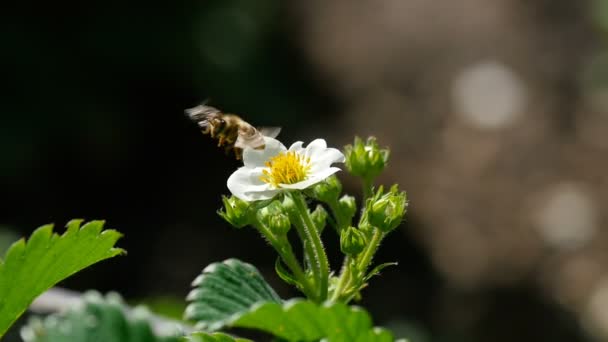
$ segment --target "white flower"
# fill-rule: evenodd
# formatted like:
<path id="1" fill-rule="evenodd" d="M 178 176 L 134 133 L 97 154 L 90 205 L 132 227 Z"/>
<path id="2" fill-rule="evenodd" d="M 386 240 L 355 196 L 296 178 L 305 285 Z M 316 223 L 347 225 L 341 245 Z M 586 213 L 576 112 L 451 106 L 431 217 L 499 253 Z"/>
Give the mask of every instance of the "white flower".
<path id="1" fill-rule="evenodd" d="M 243 153 L 244 166 L 235 171 L 228 179 L 227 185 L 232 194 L 242 200 L 251 201 L 270 199 L 280 192 L 286 190 L 295 189 L 302 190 L 321 181 L 340 170 L 336 167 L 330 167 L 334 163 L 342 163 L 345 159 L 344 155 L 336 148 L 328 148 L 324 139 L 315 139 L 304 148 L 302 142 L 295 142 L 288 150 L 281 142 L 269 137 L 265 137 L 265 148 L 261 150 L 246 148 Z"/>

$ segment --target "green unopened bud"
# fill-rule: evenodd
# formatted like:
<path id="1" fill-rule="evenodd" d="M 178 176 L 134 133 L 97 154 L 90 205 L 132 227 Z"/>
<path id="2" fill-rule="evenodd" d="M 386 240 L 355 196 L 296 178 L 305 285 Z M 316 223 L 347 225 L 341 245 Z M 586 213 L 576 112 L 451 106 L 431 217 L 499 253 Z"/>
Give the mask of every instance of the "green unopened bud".
<path id="1" fill-rule="evenodd" d="M 389 154 L 390 154 L 388 149 L 381 149 L 376 141 L 375 137 L 369 137 L 365 143 L 360 137 L 356 137 L 353 145 L 347 145 L 345 148 L 345 161 L 346 167 L 351 174 L 358 176 L 370 181 L 376 178 L 384 169 L 388 162 Z"/>
<path id="2" fill-rule="evenodd" d="M 352 219 L 357 211 L 355 198 L 353 196 L 345 195 L 338 201 L 338 207 L 344 221 L 345 222 L 352 222 Z"/>
<path id="3" fill-rule="evenodd" d="M 380 187 L 374 196 L 369 199 L 366 207 L 367 221 L 372 225 L 387 233 L 396 228 L 402 221 L 405 215 L 407 207 L 407 199 L 405 191 L 399 192 L 397 185 L 393 185 L 387 194 L 383 194 L 383 187 Z"/>
<path id="4" fill-rule="evenodd" d="M 232 225 L 237 228 L 243 228 L 251 223 L 250 207 L 249 203 L 238 198 L 233 196 L 229 197 L 225 196 L 222 196 L 222 200 L 225 208 L 217 213 L 225 220 Z"/>
<path id="5" fill-rule="evenodd" d="M 323 181 L 318 183 L 311 188 L 310 195 L 314 198 L 320 201 L 327 203 L 332 203 L 337 200 L 342 191 L 342 184 L 334 174 Z"/>
<path id="6" fill-rule="evenodd" d="M 322 205 L 318 205 L 315 209 L 311 214 L 312 219 L 320 235 L 326 226 L 326 222 L 328 215 L 328 214 L 324 207 Z"/>
<path id="7" fill-rule="evenodd" d="M 281 201 L 275 200 L 265 207 L 261 209 L 257 212 L 257 217 L 260 222 L 265 226 L 274 234 L 278 236 L 282 236 L 287 234 L 291 227 L 291 223 L 288 216 L 284 210 Z"/>
<path id="8" fill-rule="evenodd" d="M 343 230 L 340 235 L 340 247 L 342 252 L 347 255 L 351 256 L 355 256 L 362 252 L 365 246 L 365 238 L 363 233 L 355 227 L 350 226 Z"/>
<path id="9" fill-rule="evenodd" d="M 295 203 L 291 196 L 284 196 L 282 203 L 283 210 L 289 215 L 297 215 L 298 211 Z"/>
<path id="10" fill-rule="evenodd" d="M 291 222 L 286 214 L 278 214 L 271 217 L 269 223 L 268 221 L 268 226 L 272 232 L 278 236 L 286 235 L 289 231 L 291 227 Z"/>

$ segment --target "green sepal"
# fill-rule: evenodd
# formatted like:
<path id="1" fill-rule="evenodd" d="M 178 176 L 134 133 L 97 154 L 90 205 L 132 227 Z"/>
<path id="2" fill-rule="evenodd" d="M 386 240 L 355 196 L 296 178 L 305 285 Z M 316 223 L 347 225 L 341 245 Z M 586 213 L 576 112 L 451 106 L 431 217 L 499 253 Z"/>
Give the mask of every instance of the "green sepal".
<path id="1" fill-rule="evenodd" d="M 384 268 L 398 265 L 398 262 L 386 262 L 388 263 L 383 263 L 376 266 L 363 278 L 363 282 L 366 282 L 374 276 L 378 275 Z"/>
<path id="2" fill-rule="evenodd" d="M 316 206 L 315 210 L 311 212 L 311 218 L 319 234 L 322 234 L 323 231 L 326 226 L 326 222 L 328 217 L 328 213 L 327 212 L 323 206 L 319 204 L 319 205 Z"/>
<path id="3" fill-rule="evenodd" d="M 343 254 L 351 256 L 355 256 L 362 252 L 366 246 L 366 240 L 364 234 L 358 229 L 354 227 L 350 226 L 340 232 L 340 248 Z"/>
<path id="4" fill-rule="evenodd" d="M 384 193 L 384 187 L 380 186 L 373 196 L 373 197 L 367 200 L 365 211 L 365 216 L 366 222 L 386 233 L 391 231 L 401 224 L 408 208 L 408 203 L 406 193 L 403 191 L 399 191 L 397 183 L 392 186 L 388 192 Z"/>
<path id="5" fill-rule="evenodd" d="M 275 270 L 277 274 L 282 280 L 291 285 L 298 286 L 299 284 L 295 277 L 284 267 L 283 262 L 280 257 L 278 257 L 275 262 Z"/>
<path id="6" fill-rule="evenodd" d="M 344 152 L 346 169 L 353 175 L 361 177 L 369 182 L 378 176 L 385 168 L 387 166 L 390 153 L 388 149 L 383 149 L 379 147 L 375 137 L 370 137 L 364 142 L 360 137 L 355 137 L 354 144 L 345 146 Z"/>
<path id="7" fill-rule="evenodd" d="M 333 175 L 318 183 L 306 190 L 307 195 L 315 199 L 325 203 L 330 204 L 337 201 L 342 191 L 342 184 L 335 175 Z"/>
<path id="8" fill-rule="evenodd" d="M 283 207 L 282 202 L 277 200 L 273 200 L 269 205 L 258 210 L 256 214 L 258 222 L 259 222 L 269 229 L 276 237 L 285 236 L 291 228 L 291 223 L 288 215 L 286 211 Z"/>
<path id="9" fill-rule="evenodd" d="M 222 196 L 223 208 L 217 212 L 219 216 L 236 228 L 239 229 L 244 227 L 252 223 L 251 210 L 250 211 L 251 206 L 249 202 L 244 201 L 234 196 L 229 197 L 225 196 Z"/>

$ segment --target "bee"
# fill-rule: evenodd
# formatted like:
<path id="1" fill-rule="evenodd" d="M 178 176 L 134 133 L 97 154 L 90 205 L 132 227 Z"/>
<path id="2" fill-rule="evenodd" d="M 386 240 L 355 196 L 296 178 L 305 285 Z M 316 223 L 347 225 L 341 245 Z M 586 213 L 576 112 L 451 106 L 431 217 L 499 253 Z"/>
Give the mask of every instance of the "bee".
<path id="1" fill-rule="evenodd" d="M 264 127 L 256 128 L 235 114 L 227 114 L 222 112 L 216 108 L 202 104 L 195 107 L 185 110 L 186 115 L 192 120 L 198 124 L 203 134 L 208 134 L 214 139 L 218 139 L 218 147 L 224 147 L 226 152 L 234 151 L 237 160 L 242 159 L 242 153 L 245 148 L 262 149 L 265 147 L 264 136 L 274 138 L 280 133 L 281 127 Z"/>

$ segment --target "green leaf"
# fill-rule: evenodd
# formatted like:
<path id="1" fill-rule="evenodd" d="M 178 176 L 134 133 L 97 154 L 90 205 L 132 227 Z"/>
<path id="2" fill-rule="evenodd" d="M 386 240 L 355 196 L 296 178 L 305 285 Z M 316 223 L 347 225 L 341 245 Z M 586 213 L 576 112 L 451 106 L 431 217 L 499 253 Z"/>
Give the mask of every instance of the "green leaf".
<path id="1" fill-rule="evenodd" d="M 63 342 L 67 341 L 80 342 L 96 342 L 100 341 L 117 342 L 178 342 L 182 339 L 174 334 L 170 336 L 160 336 L 152 330 L 152 316 L 145 308 L 128 309 L 118 295 L 110 294 L 104 298 L 97 291 L 85 294 L 82 304 L 64 314 L 55 314 L 42 319 L 34 317 L 29 322 L 21 331 L 21 336 L 25 342 Z M 177 326 L 173 333 L 177 333 Z"/>
<path id="2" fill-rule="evenodd" d="M 316 341 L 321 340 L 335 342 L 390 342 L 394 340 L 391 333 L 384 329 L 373 327 L 369 314 L 361 308 L 348 306 L 342 303 L 336 303 L 329 305 L 318 305 L 311 301 L 301 300 L 289 300 L 283 304 L 269 302 L 258 304 L 248 312 L 231 318 L 229 324 L 234 327 L 249 328 L 264 331 L 289 341 Z"/>
<path id="3" fill-rule="evenodd" d="M 213 263 L 206 267 L 193 283 L 194 289 L 189 293 L 187 300 L 191 302 L 186 309 L 185 318 L 197 321 L 197 328 L 212 331 L 219 329 L 233 316 L 248 312 L 255 303 L 268 302 L 280 303 L 281 299 L 278 296 L 254 266 L 236 259 L 229 259 L 221 263 Z"/>
<path id="4" fill-rule="evenodd" d="M 399 264 L 396 262 L 386 262 L 388 263 L 383 263 L 373 268 L 363 279 L 363 281 L 364 283 L 374 276 L 379 274 L 383 269 L 390 266 L 395 266 Z"/>
<path id="5" fill-rule="evenodd" d="M 82 220 L 73 220 L 68 223 L 66 232 L 60 236 L 52 231 L 54 225 L 44 225 L 33 232 L 27 243 L 24 239 L 17 241 L 9 248 L 0 264 L 0 338 L 10 326 L 27 308 L 37 296 L 67 277 L 99 261 L 124 253 L 122 249 L 112 247 L 121 236 L 119 232 L 112 230 L 102 230 L 104 221 L 92 221 L 80 227 Z"/>
<path id="6" fill-rule="evenodd" d="M 186 342 L 251 342 L 251 340 L 240 338 L 236 338 L 232 336 L 222 333 L 215 333 L 197 332 L 193 334 L 184 338 L 183 341 Z"/>

